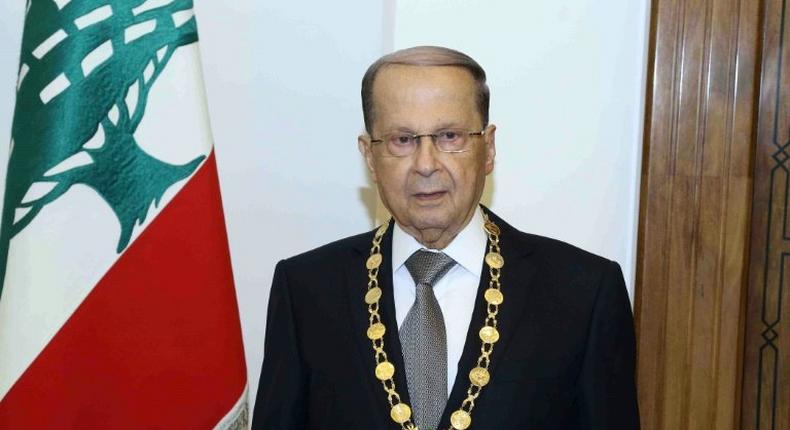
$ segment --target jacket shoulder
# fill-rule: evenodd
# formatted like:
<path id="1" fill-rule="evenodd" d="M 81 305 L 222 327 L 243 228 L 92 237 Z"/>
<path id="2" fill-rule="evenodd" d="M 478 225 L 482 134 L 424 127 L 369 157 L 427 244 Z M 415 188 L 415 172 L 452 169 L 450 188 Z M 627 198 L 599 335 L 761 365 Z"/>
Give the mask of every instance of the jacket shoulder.
<path id="1" fill-rule="evenodd" d="M 579 247 L 557 239 L 529 233 L 519 232 L 522 236 L 522 240 L 531 243 L 535 253 L 538 257 L 549 262 L 562 263 L 566 264 L 571 263 L 579 265 L 592 266 L 605 266 L 613 263 L 611 260 L 583 249 Z"/>
<path id="2" fill-rule="evenodd" d="M 283 262 L 290 267 L 300 267 L 333 264 L 338 261 L 347 261 L 349 253 L 356 252 L 364 252 L 365 249 L 370 247 L 375 230 L 374 230 L 337 240 L 285 259 Z"/>
<path id="3" fill-rule="evenodd" d="M 502 228 L 503 233 L 507 232 L 519 248 L 524 252 L 532 255 L 549 267 L 567 267 L 568 265 L 581 266 L 592 268 L 597 267 L 606 267 L 614 262 L 603 257 L 563 241 L 545 236 L 523 232 L 512 226 L 492 212 L 488 211 L 489 216 Z"/>

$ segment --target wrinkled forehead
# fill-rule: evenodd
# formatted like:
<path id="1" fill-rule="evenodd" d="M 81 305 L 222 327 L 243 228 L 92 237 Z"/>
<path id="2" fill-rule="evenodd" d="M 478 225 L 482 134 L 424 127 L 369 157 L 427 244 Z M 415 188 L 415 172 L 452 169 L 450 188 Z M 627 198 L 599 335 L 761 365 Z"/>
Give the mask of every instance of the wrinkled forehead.
<path id="1" fill-rule="evenodd" d="M 373 103 L 376 113 L 374 122 L 396 123 L 406 126 L 410 123 L 418 123 L 422 120 L 469 122 L 479 117 L 476 104 L 476 85 L 471 73 L 461 67 L 451 66 L 432 66 L 388 65 L 380 70 L 373 84 Z"/>
<path id="2" fill-rule="evenodd" d="M 476 95 L 476 84 L 471 72 L 461 67 L 455 66 L 424 66 L 391 64 L 382 67 L 377 74 L 373 84 L 373 98 L 383 98 L 412 90 L 422 91 L 441 90 L 462 95 Z"/>

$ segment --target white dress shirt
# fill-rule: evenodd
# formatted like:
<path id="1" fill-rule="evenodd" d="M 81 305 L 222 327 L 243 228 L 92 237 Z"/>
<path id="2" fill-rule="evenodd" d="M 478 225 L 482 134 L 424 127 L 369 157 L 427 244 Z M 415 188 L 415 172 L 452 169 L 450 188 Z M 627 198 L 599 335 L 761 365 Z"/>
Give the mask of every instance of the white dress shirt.
<path id="1" fill-rule="evenodd" d="M 483 228 L 482 210 L 478 208 L 470 221 L 445 249 L 440 250 L 458 263 L 434 285 L 433 289 L 442 312 L 446 328 L 447 350 L 448 397 L 450 395 L 458 369 L 458 363 L 461 357 L 472 315 L 487 244 L 487 236 Z M 424 247 L 395 223 L 392 242 L 392 258 L 393 290 L 397 324 L 399 330 L 415 300 L 415 284 L 404 263 L 416 251 Z"/>

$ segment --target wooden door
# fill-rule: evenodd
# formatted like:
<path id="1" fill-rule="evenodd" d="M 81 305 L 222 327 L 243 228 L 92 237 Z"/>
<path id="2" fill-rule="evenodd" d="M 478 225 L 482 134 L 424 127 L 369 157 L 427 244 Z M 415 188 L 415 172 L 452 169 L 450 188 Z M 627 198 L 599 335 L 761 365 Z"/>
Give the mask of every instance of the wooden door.
<path id="1" fill-rule="evenodd" d="M 641 196 L 635 311 L 638 337 L 638 380 L 643 429 L 790 430 L 790 0 L 654 0 L 652 7 L 650 55 Z"/>

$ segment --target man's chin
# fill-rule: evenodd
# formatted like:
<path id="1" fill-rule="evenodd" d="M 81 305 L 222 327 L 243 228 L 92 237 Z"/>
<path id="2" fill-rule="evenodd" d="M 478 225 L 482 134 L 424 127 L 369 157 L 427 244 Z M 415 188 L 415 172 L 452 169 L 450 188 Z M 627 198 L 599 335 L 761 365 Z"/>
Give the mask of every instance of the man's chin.
<path id="1" fill-rule="evenodd" d="M 412 225 L 419 230 L 445 230 L 449 227 L 451 220 L 446 211 L 445 211 L 438 207 L 434 208 L 424 208 L 424 207 L 412 212 Z"/>

